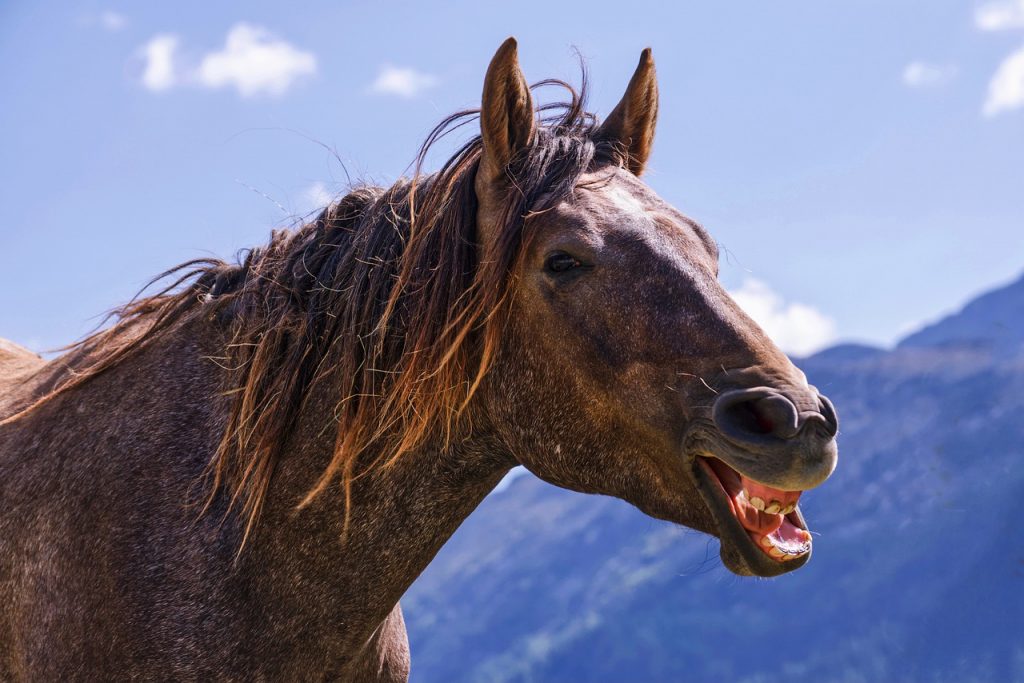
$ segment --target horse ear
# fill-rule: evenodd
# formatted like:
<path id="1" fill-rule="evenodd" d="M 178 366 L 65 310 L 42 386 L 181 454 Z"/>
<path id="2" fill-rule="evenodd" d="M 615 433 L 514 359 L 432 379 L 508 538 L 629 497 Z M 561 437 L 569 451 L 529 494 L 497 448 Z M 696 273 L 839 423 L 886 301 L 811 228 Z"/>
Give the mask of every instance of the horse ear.
<path id="1" fill-rule="evenodd" d="M 624 96 L 595 133 L 596 139 L 618 143 L 626 154 L 626 167 L 637 176 L 642 175 L 651 151 L 655 131 L 658 109 L 658 94 L 655 69 L 651 49 L 647 48 L 642 51 L 639 63 L 628 85 Z"/>
<path id="2" fill-rule="evenodd" d="M 476 179 L 476 192 L 484 214 L 495 211 L 510 183 L 506 170 L 509 163 L 517 152 L 531 143 L 535 128 L 535 113 L 529 88 L 518 64 L 516 39 L 509 37 L 498 49 L 491 61 L 485 77 L 480 118 L 483 151 Z"/>

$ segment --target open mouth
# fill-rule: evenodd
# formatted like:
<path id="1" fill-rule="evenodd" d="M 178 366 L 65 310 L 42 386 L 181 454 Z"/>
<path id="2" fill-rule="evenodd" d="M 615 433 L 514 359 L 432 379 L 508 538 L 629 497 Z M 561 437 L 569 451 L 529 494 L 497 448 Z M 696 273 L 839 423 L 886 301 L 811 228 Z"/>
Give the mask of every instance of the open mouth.
<path id="1" fill-rule="evenodd" d="M 716 517 L 724 540 L 732 541 L 750 569 L 760 575 L 772 575 L 787 571 L 803 564 L 810 554 L 812 541 L 798 506 L 801 491 L 784 491 L 767 486 L 746 477 L 719 459 L 711 456 L 696 457 L 699 472 L 703 474 L 705 495 L 710 496 L 709 506 Z"/>

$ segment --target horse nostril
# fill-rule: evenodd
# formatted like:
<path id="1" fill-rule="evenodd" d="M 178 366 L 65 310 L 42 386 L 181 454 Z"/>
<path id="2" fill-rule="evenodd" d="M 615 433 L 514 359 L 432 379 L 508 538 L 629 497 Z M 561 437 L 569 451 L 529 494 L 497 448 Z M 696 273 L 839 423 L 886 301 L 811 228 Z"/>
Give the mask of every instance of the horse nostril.
<path id="1" fill-rule="evenodd" d="M 825 432 L 828 437 L 835 437 L 838 431 L 838 419 L 837 414 L 833 405 L 829 399 L 823 395 L 819 394 L 818 399 L 819 410 L 825 424 Z"/>
<path id="2" fill-rule="evenodd" d="M 724 434 L 743 440 L 756 440 L 760 437 L 772 437 L 788 439 L 796 435 L 800 428 L 800 416 L 794 404 L 785 397 L 766 388 L 733 391 L 724 394 L 714 403 L 713 418 L 716 425 Z"/>

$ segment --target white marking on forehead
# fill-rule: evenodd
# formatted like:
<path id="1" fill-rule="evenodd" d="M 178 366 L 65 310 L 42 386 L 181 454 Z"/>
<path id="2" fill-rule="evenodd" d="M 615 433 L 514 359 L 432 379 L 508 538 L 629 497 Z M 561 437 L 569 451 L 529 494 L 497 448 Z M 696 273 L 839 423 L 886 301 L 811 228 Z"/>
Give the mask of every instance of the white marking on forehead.
<path id="1" fill-rule="evenodd" d="M 647 208 L 634 193 L 629 190 L 624 184 L 611 181 L 601 194 L 606 198 L 616 207 L 627 213 L 642 214 L 646 212 Z"/>
<path id="2" fill-rule="evenodd" d="M 642 240 L 655 252 L 673 262 L 691 264 L 697 261 L 707 261 L 706 266 L 715 272 L 714 244 L 699 226 L 661 198 L 640 180 L 621 170 L 601 170 L 584 175 L 578 187 L 589 192 L 591 199 L 599 208 L 597 214 L 600 222 L 608 225 L 614 230 L 630 229 L 620 219 L 627 217 L 639 219 L 632 227 L 642 235 Z"/>
<path id="3" fill-rule="evenodd" d="M 581 179 L 579 187 L 590 192 L 592 197 L 606 209 L 632 216 L 644 216 L 651 211 L 650 197 L 642 190 L 647 189 L 631 176 L 623 176 L 623 171 L 606 169 L 587 174 Z"/>

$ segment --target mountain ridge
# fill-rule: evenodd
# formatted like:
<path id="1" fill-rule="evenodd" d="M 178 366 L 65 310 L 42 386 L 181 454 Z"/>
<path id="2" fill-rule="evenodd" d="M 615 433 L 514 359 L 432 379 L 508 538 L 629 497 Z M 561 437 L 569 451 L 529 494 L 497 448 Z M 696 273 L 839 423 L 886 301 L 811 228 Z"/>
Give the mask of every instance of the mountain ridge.
<path id="1" fill-rule="evenodd" d="M 905 337 L 898 343 L 897 348 L 943 347 L 958 346 L 978 346 L 998 351 L 1018 351 L 1017 347 L 1024 338 L 1024 274 L 1009 283 L 986 292 L 971 300 L 958 311 L 942 318 Z"/>

